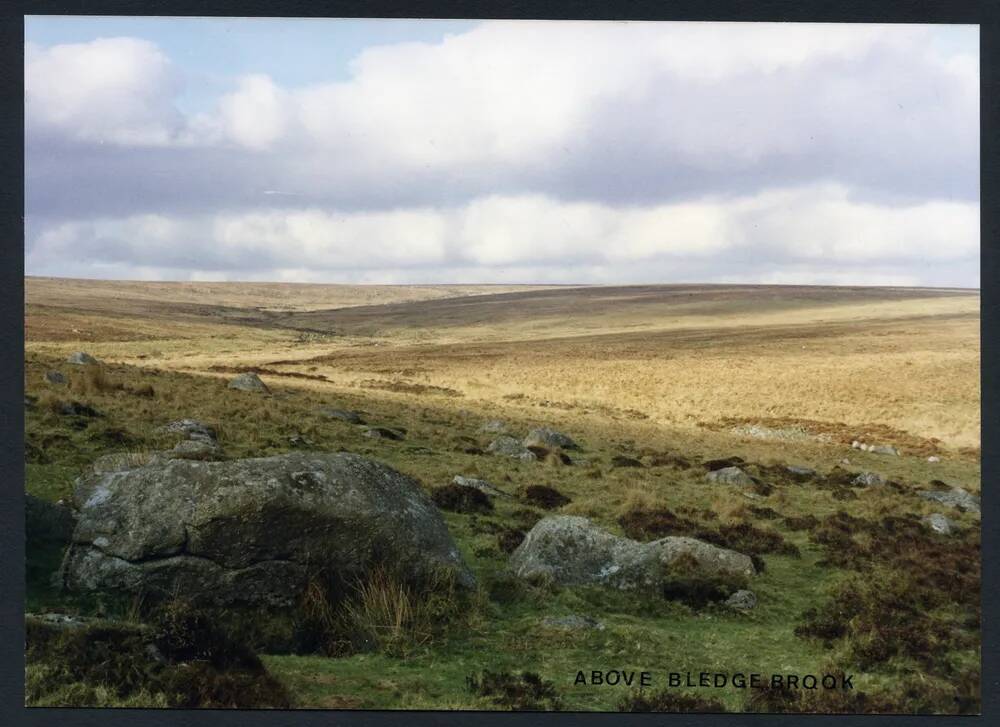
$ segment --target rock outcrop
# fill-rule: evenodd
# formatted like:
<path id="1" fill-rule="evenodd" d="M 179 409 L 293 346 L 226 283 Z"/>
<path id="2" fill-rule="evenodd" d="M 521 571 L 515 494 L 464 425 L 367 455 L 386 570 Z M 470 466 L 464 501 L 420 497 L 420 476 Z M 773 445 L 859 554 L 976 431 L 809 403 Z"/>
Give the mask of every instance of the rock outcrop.
<path id="1" fill-rule="evenodd" d="M 451 570 L 462 585 L 474 583 L 438 511 L 416 481 L 384 465 L 354 454 L 292 453 L 274 457 L 217 462 L 171 460 L 124 471 L 95 474 L 78 479 L 73 499 L 79 518 L 62 570 L 62 582 L 67 588 L 80 591 L 117 591 L 164 596 L 179 595 L 195 602 L 289 605 L 295 602 L 312 576 L 319 573 L 349 578 L 363 573 L 378 562 L 388 562 L 405 580 L 419 583 L 441 569 Z"/>
<path id="2" fill-rule="evenodd" d="M 980 513 L 981 509 L 980 498 L 975 496 L 961 488 L 955 487 L 950 490 L 940 491 L 923 491 L 918 494 L 925 499 L 942 503 L 958 509 L 964 511 Z"/>
<path id="3" fill-rule="evenodd" d="M 701 574 L 725 576 L 749 576 L 756 573 L 750 557 L 688 537 L 668 537 L 645 543 L 614 535 L 598 527 L 586 518 L 573 516 L 554 516 L 545 518 L 537 523 L 511 555 L 510 566 L 516 576 L 528 580 L 541 580 L 567 586 L 594 584 L 625 590 L 658 590 L 662 585 L 668 567 L 684 558 Z"/>

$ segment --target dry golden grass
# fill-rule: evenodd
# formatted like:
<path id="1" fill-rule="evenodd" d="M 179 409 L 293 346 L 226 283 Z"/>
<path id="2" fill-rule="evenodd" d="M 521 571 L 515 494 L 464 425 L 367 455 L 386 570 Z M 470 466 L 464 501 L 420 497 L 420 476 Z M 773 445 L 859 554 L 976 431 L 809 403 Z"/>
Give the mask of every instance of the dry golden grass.
<path id="1" fill-rule="evenodd" d="M 323 392 L 350 391 L 398 401 L 434 401 L 436 406 L 491 411 L 500 416 L 558 418 L 580 428 L 600 424 L 627 430 L 629 422 L 654 430 L 731 429 L 734 422 L 781 422 L 825 428 L 841 439 L 870 434 L 919 452 L 922 446 L 956 449 L 979 447 L 979 296 L 975 291 L 699 286 L 533 290 L 444 300 L 410 300 L 402 287 L 391 304 L 278 316 L 261 314 L 259 296 L 282 285 L 229 285 L 202 303 L 254 301 L 255 307 L 237 310 L 169 303 L 193 296 L 191 284 L 153 284 L 74 281 L 68 291 L 35 279 L 29 282 L 29 316 L 47 325 L 29 325 L 28 349 L 62 355 L 83 345 L 100 359 L 202 373 L 242 367 L 265 368 L 264 380 Z M 301 311 L 329 301 L 308 299 L 324 286 L 284 286 Z M 122 334 L 99 328 L 114 324 L 100 312 L 116 305 Z M 100 340 L 67 337 L 80 329 L 96 328 Z M 125 295 L 138 306 L 121 308 Z M 364 293 L 351 293 L 356 301 L 369 300 Z M 106 298 L 120 284 L 118 298 Z"/>

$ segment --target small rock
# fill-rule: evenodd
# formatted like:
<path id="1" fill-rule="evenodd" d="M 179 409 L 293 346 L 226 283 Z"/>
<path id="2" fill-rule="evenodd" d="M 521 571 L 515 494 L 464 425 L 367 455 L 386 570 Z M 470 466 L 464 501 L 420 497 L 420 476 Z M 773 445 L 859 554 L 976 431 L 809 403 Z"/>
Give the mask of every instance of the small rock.
<path id="1" fill-rule="evenodd" d="M 398 430 L 381 427 L 371 427 L 364 432 L 363 436 L 370 438 L 380 439 L 386 439 L 394 441 L 402 441 L 404 438 L 404 434 Z"/>
<path id="2" fill-rule="evenodd" d="M 930 456 L 927 458 L 927 462 L 932 463 L 937 463 L 941 461 L 939 457 L 935 456 Z"/>
<path id="3" fill-rule="evenodd" d="M 722 484 L 735 485 L 743 487 L 752 486 L 754 483 L 753 479 L 738 467 L 727 467 L 709 472 L 706 477 L 709 481 Z"/>
<path id="4" fill-rule="evenodd" d="M 850 483 L 854 486 L 861 487 L 878 486 L 884 484 L 885 482 L 884 478 L 879 474 L 871 472 L 863 472 L 856 476 Z"/>
<path id="5" fill-rule="evenodd" d="M 748 611 L 754 609 L 757 603 L 757 597 L 753 591 L 742 589 L 735 592 L 725 601 L 725 605 L 730 608 L 741 611 Z"/>
<path id="6" fill-rule="evenodd" d="M 978 513 L 981 513 L 981 509 L 980 498 L 975 496 L 961 488 L 955 487 L 948 491 L 925 491 L 918 493 L 920 497 L 954 507 L 960 510 Z"/>
<path id="7" fill-rule="evenodd" d="M 316 442 L 301 434 L 295 434 L 288 437 L 289 444 L 293 447 L 297 447 L 301 448 L 306 447 L 314 447 Z"/>
<path id="8" fill-rule="evenodd" d="M 850 459 L 845 457 L 840 462 L 840 464 L 849 466 L 850 464 L 851 466 L 851 461 Z"/>
<path id="9" fill-rule="evenodd" d="M 213 442 L 218 438 L 215 429 L 197 420 L 191 419 L 180 419 L 158 428 L 157 432 L 175 434 L 179 433 L 184 435 L 189 439 Z"/>
<path id="10" fill-rule="evenodd" d="M 496 455 L 511 457 L 523 461 L 536 461 L 538 456 L 514 437 L 503 435 L 494 440 L 488 447 L 487 451 Z"/>
<path id="11" fill-rule="evenodd" d="M 317 411 L 320 415 L 326 418 L 340 420 L 352 424 L 359 425 L 365 423 L 359 413 L 355 411 L 338 409 L 330 407 L 322 407 Z"/>
<path id="12" fill-rule="evenodd" d="M 79 351 L 73 353 L 68 357 L 67 362 L 76 365 L 86 365 L 99 364 L 100 362 L 92 356 L 84 352 Z"/>
<path id="13" fill-rule="evenodd" d="M 857 440 L 853 440 L 851 446 L 854 449 L 862 449 L 862 444 Z"/>
<path id="14" fill-rule="evenodd" d="M 813 469 L 805 467 L 792 465 L 788 465 L 784 467 L 788 474 L 792 475 L 793 479 L 800 481 L 804 481 L 812 478 L 816 476 L 817 472 Z"/>
<path id="15" fill-rule="evenodd" d="M 479 490 L 489 495 L 500 496 L 509 498 L 513 498 L 513 496 L 497 488 L 486 480 L 465 477 L 458 475 L 453 478 L 452 483 L 458 486 L 469 487 Z"/>
<path id="16" fill-rule="evenodd" d="M 228 388 L 243 391 L 269 393 L 269 389 L 259 377 L 256 373 L 241 373 L 229 382 Z"/>
<path id="17" fill-rule="evenodd" d="M 926 517 L 922 520 L 933 532 L 945 535 L 951 535 L 954 529 L 954 523 L 942 514 L 936 513 Z"/>
<path id="18" fill-rule="evenodd" d="M 526 447 L 536 446 L 549 447 L 557 447 L 563 449 L 575 449 L 579 448 L 575 441 L 568 436 L 562 433 L 547 427 L 543 427 L 533 430 L 526 436 L 522 443 Z"/>
<path id="19" fill-rule="evenodd" d="M 61 372 L 53 370 L 45 372 L 45 380 L 49 383 L 55 385 L 63 385 L 67 383 L 67 379 Z"/>
<path id="20" fill-rule="evenodd" d="M 605 626 L 602 622 L 590 617 L 575 615 L 570 615 L 561 617 L 547 617 L 542 620 L 542 625 L 551 628 L 558 628 L 570 630 L 604 630 Z"/>
<path id="21" fill-rule="evenodd" d="M 890 445 L 871 445 L 868 451 L 872 453 L 899 456 L 898 450 L 894 447 Z"/>

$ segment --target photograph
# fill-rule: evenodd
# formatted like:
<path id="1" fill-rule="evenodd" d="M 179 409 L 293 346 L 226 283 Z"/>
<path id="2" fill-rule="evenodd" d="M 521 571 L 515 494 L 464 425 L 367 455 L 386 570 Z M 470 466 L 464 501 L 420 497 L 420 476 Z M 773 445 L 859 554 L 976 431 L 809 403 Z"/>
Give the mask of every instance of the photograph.
<path id="1" fill-rule="evenodd" d="M 972 24 L 382 18 L 23 15 L 24 708 L 981 715 L 981 543 L 980 26 Z"/>

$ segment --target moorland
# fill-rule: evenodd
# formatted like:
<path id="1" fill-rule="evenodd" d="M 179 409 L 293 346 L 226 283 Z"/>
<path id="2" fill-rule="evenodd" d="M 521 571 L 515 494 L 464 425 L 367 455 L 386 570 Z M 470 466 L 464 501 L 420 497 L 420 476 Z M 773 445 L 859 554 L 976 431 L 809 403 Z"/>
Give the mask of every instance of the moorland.
<path id="1" fill-rule="evenodd" d="M 980 424 L 978 291 L 956 289 L 719 285 L 607 286 L 379 286 L 91 281 L 27 278 L 25 303 L 26 485 L 29 501 L 27 702 L 38 705 L 303 707 L 307 708 L 649 710 L 659 711 L 977 712 L 979 708 Z M 186 419 L 203 426 L 208 447 L 190 446 L 187 456 L 220 462 L 345 451 L 408 475 L 437 510 L 474 582 L 471 588 L 406 584 L 379 567 L 331 597 L 296 602 L 291 620 L 248 624 L 246 615 L 200 610 L 187 603 L 66 586 L 63 560 L 81 539 L 79 480 L 167 468 Z M 523 577 L 516 567 L 540 522 L 563 516 L 579 517 L 615 537 L 641 544 L 685 536 L 753 558 L 753 575 L 735 582 L 676 572 L 651 591 Z M 854 675 L 851 691 L 683 688 L 574 684 L 580 670 Z M 249 377 L 262 385 L 250 392 L 230 388 L 235 377 Z M 163 653 L 154 668 L 148 664 L 149 632 Z M 752 592 L 752 603 L 731 600 L 735 592 Z"/>

